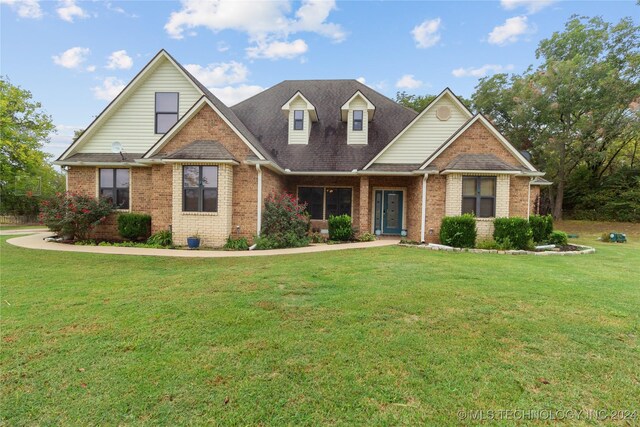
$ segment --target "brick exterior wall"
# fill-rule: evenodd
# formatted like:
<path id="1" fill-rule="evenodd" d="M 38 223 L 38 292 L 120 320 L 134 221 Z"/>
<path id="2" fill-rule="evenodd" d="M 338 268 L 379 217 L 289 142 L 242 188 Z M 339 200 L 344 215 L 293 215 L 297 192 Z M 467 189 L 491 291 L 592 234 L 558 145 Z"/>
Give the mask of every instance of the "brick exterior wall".
<path id="1" fill-rule="evenodd" d="M 159 164 L 148 167 L 131 167 L 131 211 L 152 214 L 152 232 L 173 228 L 176 243 L 183 244 L 188 234 L 198 231 L 203 240 L 202 245 L 220 246 L 229 234 L 247 237 L 250 241 L 257 231 L 257 192 L 258 174 L 255 166 L 243 162 L 253 152 L 209 106 L 205 106 L 162 148 L 161 153 L 170 153 L 196 140 L 214 140 L 219 142 L 239 161 L 240 165 L 219 165 L 219 212 L 215 214 L 182 214 L 182 165 Z M 297 195 L 297 186 L 352 187 L 352 209 L 353 225 L 360 233 L 373 231 L 373 191 L 377 188 L 395 188 L 404 190 L 403 217 L 409 240 L 420 240 L 422 213 L 422 176 L 334 176 L 283 176 L 262 166 L 262 192 L 264 197 L 271 193 L 289 192 Z M 457 215 L 461 210 L 462 174 L 428 176 L 427 191 L 425 238 L 426 242 L 437 242 L 442 216 Z M 480 123 L 475 123 L 466 131 L 431 164 L 442 170 L 455 157 L 462 153 L 481 154 L 489 153 L 511 164 L 519 164 L 516 158 Z M 529 206 L 532 214 L 535 199 L 539 192 L 539 187 L 532 187 L 529 196 L 529 178 L 499 175 L 497 181 L 496 216 L 526 216 Z M 97 167 L 72 167 L 69 171 L 69 190 L 97 196 Z M 117 238 L 114 214 L 96 233 L 96 237 Z M 491 220 L 478 220 L 478 227 L 480 236 L 490 235 L 493 230 Z M 312 220 L 312 227 L 320 229 L 329 228 L 326 220 Z"/>
<path id="2" fill-rule="evenodd" d="M 183 212 L 182 207 L 182 182 L 183 168 L 181 164 L 174 164 L 173 169 L 173 189 L 172 228 L 174 244 L 186 245 L 186 238 L 197 234 L 201 240 L 201 246 L 212 247 L 222 247 L 230 233 L 232 223 L 233 201 L 233 166 L 226 164 L 218 165 L 218 212 Z"/>
<path id="3" fill-rule="evenodd" d="M 462 187 L 462 174 L 450 174 L 446 176 L 429 176 L 427 183 L 427 212 L 425 240 L 429 242 L 438 242 L 440 223 L 444 215 L 459 215 L 461 211 Z M 511 165 L 519 165 L 519 161 L 481 123 L 476 122 L 460 136 L 431 163 L 440 170 L 444 169 L 454 158 L 461 154 L 492 154 Z M 529 177 L 515 177 L 504 175 L 497 175 L 496 188 L 496 216 L 527 216 L 529 195 L 528 190 Z M 477 224 L 479 238 L 490 238 L 493 232 L 493 226 L 492 219 L 478 219 Z"/>
<path id="4" fill-rule="evenodd" d="M 536 214 L 540 214 L 539 210 L 539 206 L 536 205 L 536 203 L 539 203 L 538 197 L 540 196 L 540 192 L 541 190 L 540 186 L 536 185 L 532 185 L 531 187 L 530 202 L 530 214 L 532 215 Z"/>

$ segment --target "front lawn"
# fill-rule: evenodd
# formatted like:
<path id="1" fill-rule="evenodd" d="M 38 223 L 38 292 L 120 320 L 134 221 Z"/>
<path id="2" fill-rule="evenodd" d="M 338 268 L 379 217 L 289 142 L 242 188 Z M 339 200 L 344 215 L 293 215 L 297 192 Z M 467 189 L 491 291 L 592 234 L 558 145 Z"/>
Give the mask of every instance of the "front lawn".
<path id="1" fill-rule="evenodd" d="M 36 251 L 13 247 L 2 240 L 0 265 L 1 277 L 0 424 L 112 424 L 355 425 L 457 425 L 467 422 L 457 418 L 458 409 L 505 410 L 513 409 L 638 410 L 640 391 L 640 245 L 635 237 L 627 244 L 602 244 L 585 235 L 577 242 L 597 247 L 596 255 L 547 257 L 437 252 L 400 247 L 342 251 L 280 257 L 190 259 L 142 257 Z"/>

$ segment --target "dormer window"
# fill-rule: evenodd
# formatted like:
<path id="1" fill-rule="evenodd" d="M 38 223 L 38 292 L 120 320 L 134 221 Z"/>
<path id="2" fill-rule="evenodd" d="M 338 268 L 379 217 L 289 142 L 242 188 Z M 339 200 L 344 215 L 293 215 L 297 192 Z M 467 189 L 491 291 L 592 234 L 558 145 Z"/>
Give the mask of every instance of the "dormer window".
<path id="1" fill-rule="evenodd" d="M 155 134 L 165 134 L 178 120 L 178 113 L 179 105 L 178 100 L 179 96 L 178 92 L 155 92 Z"/>
<path id="2" fill-rule="evenodd" d="M 304 126 L 304 111 L 302 110 L 294 110 L 294 130 L 303 130 Z"/>
<path id="3" fill-rule="evenodd" d="M 354 110 L 353 113 L 353 130 L 356 131 L 362 131 L 363 129 L 363 110 Z"/>

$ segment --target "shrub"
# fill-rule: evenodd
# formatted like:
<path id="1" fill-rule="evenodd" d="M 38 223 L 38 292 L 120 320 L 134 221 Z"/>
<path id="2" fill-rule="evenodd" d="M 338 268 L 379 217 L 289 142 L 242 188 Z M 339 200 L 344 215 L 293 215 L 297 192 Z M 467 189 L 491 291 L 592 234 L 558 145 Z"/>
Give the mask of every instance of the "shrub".
<path id="1" fill-rule="evenodd" d="M 165 247 L 169 247 L 173 245 L 172 238 L 172 232 L 169 230 L 162 230 L 157 232 L 150 236 L 147 240 L 147 244 L 161 246 Z"/>
<path id="2" fill-rule="evenodd" d="M 242 237 L 235 239 L 230 236 L 229 236 L 223 248 L 226 250 L 247 250 L 249 249 L 249 245 L 247 239 L 244 237 Z"/>
<path id="3" fill-rule="evenodd" d="M 353 235 L 354 233 L 352 225 L 352 220 L 350 216 L 346 214 L 335 216 L 334 215 L 330 216 L 328 221 L 329 233 L 329 239 L 336 241 L 348 241 L 353 239 Z"/>
<path id="4" fill-rule="evenodd" d="M 568 237 L 567 233 L 560 231 L 553 231 L 550 235 L 549 239 L 549 243 L 552 244 L 560 246 L 566 246 L 568 243 Z"/>
<path id="5" fill-rule="evenodd" d="M 309 237 L 312 243 L 326 243 L 328 239 L 327 238 L 326 236 L 319 232 L 312 232 Z"/>
<path id="6" fill-rule="evenodd" d="M 535 243 L 543 243 L 548 241 L 550 235 L 553 230 L 553 219 L 551 215 L 531 215 L 529 218 L 529 223 L 531 227 L 532 231 L 532 238 Z"/>
<path id="7" fill-rule="evenodd" d="M 361 234 L 358 240 L 361 242 L 365 242 L 374 241 L 376 240 L 376 238 L 375 234 L 369 233 L 365 233 Z"/>
<path id="8" fill-rule="evenodd" d="M 146 214 L 132 213 L 123 213 L 118 216 L 117 223 L 120 236 L 129 240 L 141 240 L 149 238 L 151 227 L 151 216 Z"/>
<path id="9" fill-rule="evenodd" d="M 507 238 L 512 249 L 530 249 L 533 247 L 532 232 L 530 224 L 526 219 L 518 217 L 512 217 L 510 218 L 496 218 L 494 221 L 494 230 L 493 235 L 494 239 L 498 244 L 505 245 Z"/>
<path id="10" fill-rule="evenodd" d="M 39 216 L 39 220 L 51 230 L 63 236 L 73 239 L 86 240 L 89 234 L 96 226 L 105 221 L 107 216 L 113 211 L 113 206 L 109 201 L 103 198 L 97 198 L 71 193 L 58 193 L 56 197 L 42 202 Z"/>
<path id="11" fill-rule="evenodd" d="M 309 217 L 306 213 L 306 204 L 301 204 L 295 196 L 287 193 L 283 193 L 279 195 L 271 194 L 266 198 L 262 224 L 261 235 L 259 239 L 262 244 L 271 248 L 276 248 L 299 247 L 308 245 L 309 241 L 307 234 L 310 227 L 310 222 Z M 259 249 L 267 249 L 256 241 Z"/>
<path id="12" fill-rule="evenodd" d="M 442 244 L 455 247 L 470 248 L 474 247 L 477 235 L 476 220 L 474 216 L 470 214 L 466 214 L 459 216 L 443 217 L 440 230 L 440 241 Z"/>

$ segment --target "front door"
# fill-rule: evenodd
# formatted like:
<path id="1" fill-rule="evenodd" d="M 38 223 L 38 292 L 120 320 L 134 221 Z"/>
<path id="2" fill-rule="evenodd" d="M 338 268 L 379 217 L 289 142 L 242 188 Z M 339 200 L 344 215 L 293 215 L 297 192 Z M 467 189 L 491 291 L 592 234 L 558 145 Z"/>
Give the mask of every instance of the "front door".
<path id="1" fill-rule="evenodd" d="M 375 196 L 375 230 L 381 230 L 382 234 L 397 235 L 401 234 L 403 227 L 402 221 L 403 219 L 403 192 L 399 190 L 377 190 Z"/>

